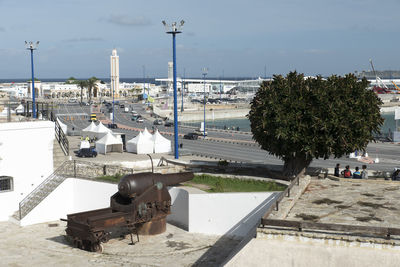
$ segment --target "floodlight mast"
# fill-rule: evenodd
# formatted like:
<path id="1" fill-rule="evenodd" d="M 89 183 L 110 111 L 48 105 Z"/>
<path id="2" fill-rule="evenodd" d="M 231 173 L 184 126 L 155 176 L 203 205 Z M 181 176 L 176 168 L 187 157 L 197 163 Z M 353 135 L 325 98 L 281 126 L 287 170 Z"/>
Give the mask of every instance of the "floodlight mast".
<path id="1" fill-rule="evenodd" d="M 31 41 L 27 42 L 28 41 L 25 41 L 25 45 L 26 49 L 31 51 L 31 65 L 32 83 L 32 116 L 33 118 L 37 118 L 36 109 L 35 98 L 35 94 L 34 77 L 34 71 L 33 54 L 33 50 L 36 50 L 39 44 L 39 40 L 35 43 Z M 28 111 L 29 113 L 29 110 Z"/>
<path id="2" fill-rule="evenodd" d="M 208 68 L 202 68 L 203 81 L 204 87 L 204 114 L 203 131 L 203 136 L 205 139 L 206 135 L 206 85 L 205 78 L 208 73 Z"/>
<path id="3" fill-rule="evenodd" d="M 173 74 L 174 106 L 174 143 L 175 159 L 179 159 L 178 142 L 178 126 L 177 105 L 177 86 L 176 75 L 177 77 L 176 70 L 176 43 L 175 39 L 176 34 L 182 33 L 181 28 L 183 27 L 184 21 L 185 20 L 181 20 L 179 25 L 178 26 L 176 22 L 174 22 L 170 25 L 168 25 L 163 19 L 162 24 L 165 26 L 167 35 L 168 34 L 172 34 L 173 44 Z"/>

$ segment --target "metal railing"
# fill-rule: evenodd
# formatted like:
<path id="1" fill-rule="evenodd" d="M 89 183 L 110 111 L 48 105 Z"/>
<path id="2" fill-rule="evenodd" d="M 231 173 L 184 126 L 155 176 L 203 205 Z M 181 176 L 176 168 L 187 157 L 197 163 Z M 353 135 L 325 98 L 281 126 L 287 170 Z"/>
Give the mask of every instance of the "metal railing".
<path id="1" fill-rule="evenodd" d="M 65 155 L 69 155 L 69 143 L 68 139 L 66 135 L 63 131 L 60 125 L 56 119 L 55 122 L 55 135 L 57 140 L 60 145 L 61 148 Z"/>
<path id="2" fill-rule="evenodd" d="M 90 162 L 73 160 L 74 161 L 66 161 L 38 186 L 19 203 L 19 217 L 20 221 L 24 217 L 39 204 L 67 178 L 80 178 L 93 180 L 97 177 L 108 175 L 124 174 L 133 173 L 134 169 L 110 165 L 99 164 Z"/>

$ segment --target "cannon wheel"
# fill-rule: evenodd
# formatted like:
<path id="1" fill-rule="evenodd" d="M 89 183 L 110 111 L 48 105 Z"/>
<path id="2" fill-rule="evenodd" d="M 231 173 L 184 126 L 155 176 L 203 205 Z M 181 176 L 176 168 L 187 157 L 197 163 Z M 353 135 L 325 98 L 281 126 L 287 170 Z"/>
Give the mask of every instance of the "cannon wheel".
<path id="1" fill-rule="evenodd" d="M 101 243 L 99 242 L 95 242 L 97 243 L 92 243 L 91 246 L 91 251 L 94 252 L 102 253 L 103 251 L 103 247 Z"/>

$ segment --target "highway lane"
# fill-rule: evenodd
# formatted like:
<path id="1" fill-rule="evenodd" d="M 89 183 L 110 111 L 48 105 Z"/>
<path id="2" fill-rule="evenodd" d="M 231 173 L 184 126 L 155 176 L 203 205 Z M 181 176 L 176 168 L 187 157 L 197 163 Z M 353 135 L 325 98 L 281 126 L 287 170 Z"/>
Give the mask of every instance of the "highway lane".
<path id="1" fill-rule="evenodd" d="M 222 132 L 215 132 L 212 130 L 208 130 L 209 136 L 206 140 L 186 140 L 180 137 L 178 142 L 183 144 L 183 150 L 195 154 L 241 162 L 258 163 L 263 163 L 277 165 L 283 165 L 282 161 L 263 150 L 257 145 L 249 145 L 251 138 L 251 134 L 242 134 Z M 370 143 L 367 150 L 370 157 L 374 159 L 378 157 L 380 162 L 376 164 L 372 164 L 367 168 L 383 171 L 392 171 L 394 167 L 400 167 L 400 160 L 399 145 L 384 143 Z M 139 123 L 131 121 L 131 114 L 123 112 L 123 109 L 115 107 L 115 121 L 120 124 L 143 129 L 146 126 L 150 131 L 154 123 L 149 116 L 140 105 L 136 105 L 132 108 L 147 118 L 144 123 Z M 340 163 L 343 167 L 348 164 L 352 167 L 364 164 L 353 159 L 343 157 L 339 159 L 314 160 L 311 165 L 315 167 L 328 167 L 333 168 L 336 163 Z M 89 113 L 89 106 L 70 105 L 60 105 L 59 113 Z M 84 119 L 77 119 L 73 121 L 63 121 L 70 126 L 74 126 L 76 130 L 83 129 L 89 125 L 89 121 Z M 133 138 L 138 132 L 129 130 L 119 129 L 115 129 L 114 132 L 126 133 L 126 140 Z M 166 132 L 173 133 L 173 127 L 156 126 L 162 132 Z M 180 127 L 179 132 L 184 134 L 193 130 L 189 128 Z M 220 139 L 226 142 L 220 142 L 210 141 L 210 139 Z M 164 134 L 165 137 L 173 141 L 173 136 Z M 105 115 L 109 118 L 108 114 Z"/>

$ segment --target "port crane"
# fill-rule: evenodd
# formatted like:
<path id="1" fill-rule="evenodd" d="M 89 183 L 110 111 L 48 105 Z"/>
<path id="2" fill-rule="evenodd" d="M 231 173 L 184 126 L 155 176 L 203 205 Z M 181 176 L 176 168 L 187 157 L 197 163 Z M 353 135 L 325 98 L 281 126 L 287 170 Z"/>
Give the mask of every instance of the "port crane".
<path id="1" fill-rule="evenodd" d="M 377 75 L 373 64 L 372 59 L 369 60 L 374 74 L 376 78 L 376 84 L 373 88 L 373 91 L 378 94 L 383 94 L 390 93 L 390 90 Z"/>

